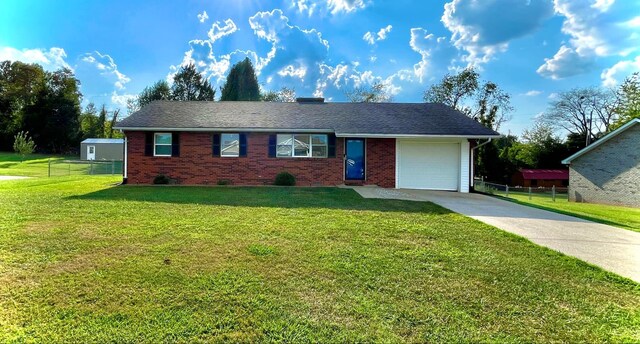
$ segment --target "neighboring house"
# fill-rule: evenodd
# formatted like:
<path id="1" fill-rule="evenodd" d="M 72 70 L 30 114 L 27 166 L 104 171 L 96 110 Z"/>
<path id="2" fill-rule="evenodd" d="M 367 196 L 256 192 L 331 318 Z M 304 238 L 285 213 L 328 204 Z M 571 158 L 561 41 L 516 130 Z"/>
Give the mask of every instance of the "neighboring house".
<path id="1" fill-rule="evenodd" d="M 124 139 L 89 138 L 81 142 L 81 147 L 80 151 L 81 155 L 81 160 L 113 160 L 122 161 L 124 154 Z"/>
<path id="2" fill-rule="evenodd" d="M 163 174 L 183 184 L 214 184 L 224 179 L 236 185 L 257 185 L 272 184 L 277 173 L 287 171 L 295 176 L 299 185 L 375 184 L 384 187 L 416 188 L 469 192 L 472 147 L 477 140 L 500 137 L 498 133 L 483 126 L 459 112 L 443 104 L 361 103 L 325 103 L 322 98 L 305 98 L 293 103 L 259 102 L 195 102 L 154 101 L 114 126 L 125 133 L 125 182 L 136 184 L 149 184 L 158 174 Z"/>
<path id="3" fill-rule="evenodd" d="M 565 187 L 568 185 L 569 177 L 569 169 L 521 169 L 512 176 L 512 186 L 533 187 L 550 187 L 554 186 L 559 187 Z"/>
<path id="4" fill-rule="evenodd" d="M 634 119 L 568 158 L 561 162 L 569 165 L 570 177 L 569 197 L 571 201 L 623 205 L 640 207 L 640 119 Z"/>

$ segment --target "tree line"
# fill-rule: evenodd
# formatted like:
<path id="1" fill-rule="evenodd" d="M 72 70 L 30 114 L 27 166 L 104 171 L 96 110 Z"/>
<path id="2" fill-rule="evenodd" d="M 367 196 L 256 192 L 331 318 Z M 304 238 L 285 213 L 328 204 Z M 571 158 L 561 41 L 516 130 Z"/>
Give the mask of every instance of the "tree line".
<path id="1" fill-rule="evenodd" d="M 560 168 L 562 160 L 633 118 L 640 117 L 640 74 L 636 73 L 629 76 L 617 89 L 605 89 L 598 87 L 578 88 L 559 93 L 550 102 L 548 108 L 520 137 L 509 134 L 480 148 L 476 161 L 476 174 L 497 182 L 508 182 L 512 174 L 520 168 Z M 40 65 L 6 61 L 0 63 L 0 150 L 11 150 L 19 134 L 22 141 L 27 131 L 31 137 L 34 145 L 40 152 L 59 153 L 77 150 L 80 139 L 92 137 L 116 137 L 120 134 L 112 130 L 120 115 L 120 108 L 110 113 L 103 104 L 99 109 L 92 103 L 81 109 L 82 95 L 79 90 L 80 83 L 69 69 L 63 69 L 53 72 L 44 71 Z M 481 80 L 480 74 L 472 67 L 455 74 L 448 74 L 424 92 L 423 101 L 442 103 L 450 106 L 487 127 L 499 131 L 502 125 L 511 119 L 514 108 L 511 103 L 511 95 L 494 82 Z M 127 108 L 129 114 L 155 100 L 194 101 L 214 101 L 217 91 L 194 65 L 181 66 L 174 76 L 171 85 L 163 79 L 145 88 L 136 98 L 129 100 Z M 232 66 L 223 85 L 219 88 L 221 101 L 249 101 L 294 102 L 296 98 L 295 89 L 284 87 L 277 91 L 261 89 L 252 62 L 247 58 Z M 393 98 L 386 84 L 377 82 L 368 87 L 363 86 L 345 90 L 345 97 L 352 102 L 391 102 Z M 558 135 L 558 131 L 566 132 L 566 138 Z"/>

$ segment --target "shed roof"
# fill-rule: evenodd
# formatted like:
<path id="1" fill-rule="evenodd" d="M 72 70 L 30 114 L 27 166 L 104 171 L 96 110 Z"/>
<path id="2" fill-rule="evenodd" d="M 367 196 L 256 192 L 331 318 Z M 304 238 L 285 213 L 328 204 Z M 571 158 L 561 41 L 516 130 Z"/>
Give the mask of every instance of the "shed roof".
<path id="1" fill-rule="evenodd" d="M 589 152 L 603 144 L 633 126 L 640 123 L 640 118 L 635 118 L 637 119 L 633 119 L 622 126 L 606 135 L 595 142 L 586 147 L 567 158 L 562 161 L 562 164 L 570 164 L 574 160 L 579 157 Z"/>
<path id="2" fill-rule="evenodd" d="M 229 102 L 185 101 L 154 101 L 118 123 L 114 128 L 126 130 L 218 131 L 254 131 L 335 132 L 337 136 L 351 136 L 355 135 L 368 137 L 381 136 L 452 136 L 482 138 L 499 137 L 498 133 L 483 126 L 474 120 L 446 105 L 431 103 L 344 103 L 298 102 L 292 103 L 245 101 Z"/>
<path id="3" fill-rule="evenodd" d="M 528 180 L 569 180 L 569 173 L 568 169 L 521 169 L 520 172 L 522 173 L 523 179 Z"/>
<path id="4" fill-rule="evenodd" d="M 88 138 L 84 140 L 80 143 L 93 144 L 122 144 L 124 143 L 124 139 L 118 139 L 98 138 Z"/>

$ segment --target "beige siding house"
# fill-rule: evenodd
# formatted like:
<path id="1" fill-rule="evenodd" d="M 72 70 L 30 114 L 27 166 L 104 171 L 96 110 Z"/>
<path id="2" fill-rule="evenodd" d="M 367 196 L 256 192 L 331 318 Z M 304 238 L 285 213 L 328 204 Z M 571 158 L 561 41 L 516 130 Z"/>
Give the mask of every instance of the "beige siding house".
<path id="1" fill-rule="evenodd" d="M 571 201 L 620 205 L 640 207 L 640 119 L 634 119 L 563 161 L 563 163 L 569 165 L 569 197 Z"/>

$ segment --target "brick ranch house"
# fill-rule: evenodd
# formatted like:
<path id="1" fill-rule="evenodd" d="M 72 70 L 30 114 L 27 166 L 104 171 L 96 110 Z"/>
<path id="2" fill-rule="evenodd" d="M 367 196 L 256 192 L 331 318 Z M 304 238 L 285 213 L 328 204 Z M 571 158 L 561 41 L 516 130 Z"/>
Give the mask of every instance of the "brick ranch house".
<path id="1" fill-rule="evenodd" d="M 376 185 L 389 188 L 416 188 L 468 192 L 471 178 L 473 147 L 478 140 L 497 138 L 498 134 L 446 105 L 426 103 L 327 103 L 321 98 L 300 98 L 294 103 L 258 102 L 203 102 L 155 101 L 118 123 L 115 128 L 123 131 L 125 138 L 125 155 L 124 182 L 132 184 L 150 184 L 157 175 L 163 174 L 182 184 L 214 185 L 225 179 L 235 185 L 259 185 L 272 184 L 276 175 L 283 170 L 296 176 L 297 185 L 310 186 L 331 186 L 345 184 Z"/>
<path id="2" fill-rule="evenodd" d="M 569 197 L 571 201 L 631 206 L 640 208 L 640 119 L 634 119 L 561 162 L 569 166 Z"/>

